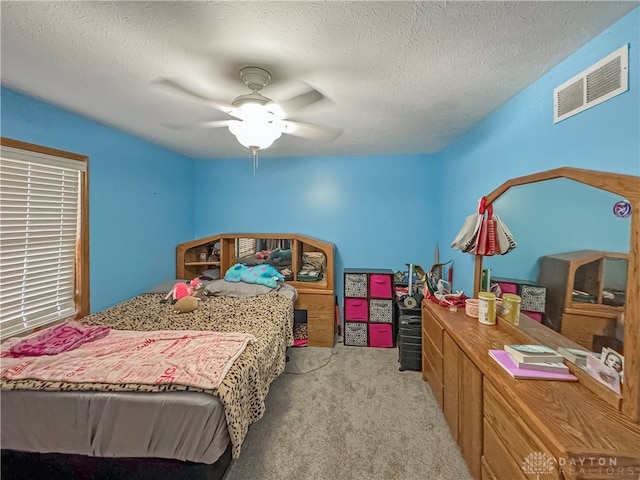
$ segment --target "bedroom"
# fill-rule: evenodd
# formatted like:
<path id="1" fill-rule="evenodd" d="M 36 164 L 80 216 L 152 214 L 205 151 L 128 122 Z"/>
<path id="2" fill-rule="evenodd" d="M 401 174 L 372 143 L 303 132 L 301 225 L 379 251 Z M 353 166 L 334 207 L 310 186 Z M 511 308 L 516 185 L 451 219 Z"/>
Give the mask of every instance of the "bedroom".
<path id="1" fill-rule="evenodd" d="M 27 95 L 2 83 L 2 136 L 87 155 L 90 161 L 91 312 L 96 312 L 124 300 L 175 274 L 175 249 L 177 244 L 220 232 L 301 232 L 336 244 L 336 274 L 349 267 L 384 267 L 398 270 L 408 261 L 429 266 L 437 243 L 443 256 L 454 258 L 456 288 L 472 291 L 473 258 L 446 249 L 463 219 L 474 207 L 478 198 L 509 178 L 566 165 L 633 175 L 639 175 L 640 128 L 637 31 L 640 12 L 635 8 L 498 108 L 435 154 L 343 155 L 317 158 L 311 149 L 308 155 L 271 157 L 264 151 L 255 179 L 252 174 L 250 154 L 240 149 L 236 158 L 224 158 L 214 161 L 192 158 L 42 100 L 46 93 Z M 557 125 L 553 125 L 551 93 L 556 86 L 626 43 L 630 43 L 629 91 Z M 269 186 L 277 201 L 266 207 L 259 193 L 236 197 L 236 186 Z M 336 295 L 342 298 L 342 286 L 336 281 Z M 211 158 L 217 158 L 212 143 Z"/>

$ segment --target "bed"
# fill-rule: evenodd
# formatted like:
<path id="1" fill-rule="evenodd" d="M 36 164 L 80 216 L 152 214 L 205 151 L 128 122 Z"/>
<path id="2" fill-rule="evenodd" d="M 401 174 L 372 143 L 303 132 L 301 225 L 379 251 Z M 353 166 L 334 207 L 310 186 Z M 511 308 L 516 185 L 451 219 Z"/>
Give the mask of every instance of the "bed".
<path id="1" fill-rule="evenodd" d="M 156 293 L 143 294 L 103 311 L 83 318 L 83 324 L 91 326 L 106 325 L 116 330 L 138 331 L 185 330 L 246 333 L 254 336 L 256 341 L 248 345 L 234 361 L 218 387 L 211 389 L 172 383 L 141 384 L 137 383 L 116 384 L 5 378 L 3 369 L 1 410 L 2 432 L 2 478 L 34 478 L 35 469 L 46 478 L 221 478 L 231 459 L 238 457 L 249 426 L 263 415 L 270 384 L 284 371 L 287 348 L 293 344 L 293 308 L 297 294 L 293 287 L 283 284 L 276 290 L 258 295 L 242 292 L 241 296 L 230 296 L 218 291 L 216 296 L 203 296 L 197 309 L 190 313 L 174 313 L 171 303 L 163 303 L 164 294 Z M 239 285 L 232 285 L 236 295 Z"/>

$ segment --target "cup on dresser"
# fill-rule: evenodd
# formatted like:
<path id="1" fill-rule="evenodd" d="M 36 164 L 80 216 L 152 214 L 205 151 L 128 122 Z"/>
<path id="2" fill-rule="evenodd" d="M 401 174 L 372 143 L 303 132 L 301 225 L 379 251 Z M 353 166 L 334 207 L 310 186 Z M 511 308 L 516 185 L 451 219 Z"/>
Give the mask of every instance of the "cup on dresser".
<path id="1" fill-rule="evenodd" d="M 486 325 L 496 325 L 496 298 L 495 294 L 488 292 L 482 292 L 478 293 L 478 321 Z"/>
<path id="2" fill-rule="evenodd" d="M 502 298 L 503 302 L 502 317 L 509 322 L 517 326 L 519 323 L 520 310 L 521 302 L 521 296 L 514 294 L 505 293 Z"/>

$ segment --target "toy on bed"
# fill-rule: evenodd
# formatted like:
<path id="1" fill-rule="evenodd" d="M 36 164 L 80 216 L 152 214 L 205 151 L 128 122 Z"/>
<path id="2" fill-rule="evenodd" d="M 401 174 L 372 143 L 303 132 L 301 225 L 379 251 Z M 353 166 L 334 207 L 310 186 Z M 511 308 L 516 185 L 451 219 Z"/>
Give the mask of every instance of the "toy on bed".
<path id="1" fill-rule="evenodd" d="M 253 283 L 268 286 L 266 287 L 276 288 L 278 281 L 282 282 L 284 279 L 283 275 L 274 267 L 268 264 L 264 264 L 253 266 L 249 266 L 241 264 L 236 264 L 228 269 L 223 279 L 230 282 L 238 282 Z"/>
<path id="2" fill-rule="evenodd" d="M 164 297 L 163 302 L 168 302 L 171 298 L 171 303 L 174 304 L 174 310 L 182 312 L 192 311 L 197 308 L 197 300 L 194 296 L 201 288 L 203 285 L 198 277 L 197 277 L 187 283 L 185 282 L 180 282 L 176 283 L 170 292 Z M 183 302 L 180 300 L 186 300 Z"/>
<path id="3" fill-rule="evenodd" d="M 188 313 L 193 311 L 197 309 L 200 299 L 194 296 L 186 296 L 176 301 L 173 306 L 174 312 L 179 313 Z"/>

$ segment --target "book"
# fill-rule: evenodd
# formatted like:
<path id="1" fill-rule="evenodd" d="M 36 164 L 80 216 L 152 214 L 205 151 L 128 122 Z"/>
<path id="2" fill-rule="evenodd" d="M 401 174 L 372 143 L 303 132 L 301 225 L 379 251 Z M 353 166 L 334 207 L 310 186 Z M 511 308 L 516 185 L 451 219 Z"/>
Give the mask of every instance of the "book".
<path id="1" fill-rule="evenodd" d="M 590 353 L 585 350 L 582 350 L 573 348 L 563 347 L 559 347 L 557 351 L 561 355 L 570 362 L 576 365 L 581 366 L 586 366 L 587 362 L 587 357 Z"/>
<path id="2" fill-rule="evenodd" d="M 489 350 L 490 356 L 512 377 L 518 379 L 548 380 L 567 381 L 577 381 L 577 377 L 569 373 L 558 373 L 535 370 L 518 368 L 509 353 L 504 350 Z"/>
<path id="3" fill-rule="evenodd" d="M 569 373 L 569 367 L 562 362 L 545 362 L 535 363 L 517 362 L 512 358 L 517 368 L 529 370 L 550 372 L 559 373 Z"/>
<path id="4" fill-rule="evenodd" d="M 509 345 L 505 345 L 504 350 L 509 353 L 514 360 L 520 363 L 533 363 L 556 362 L 563 362 L 563 357 L 558 352 L 549 347 L 542 345 L 530 345 L 513 344 Z"/>

